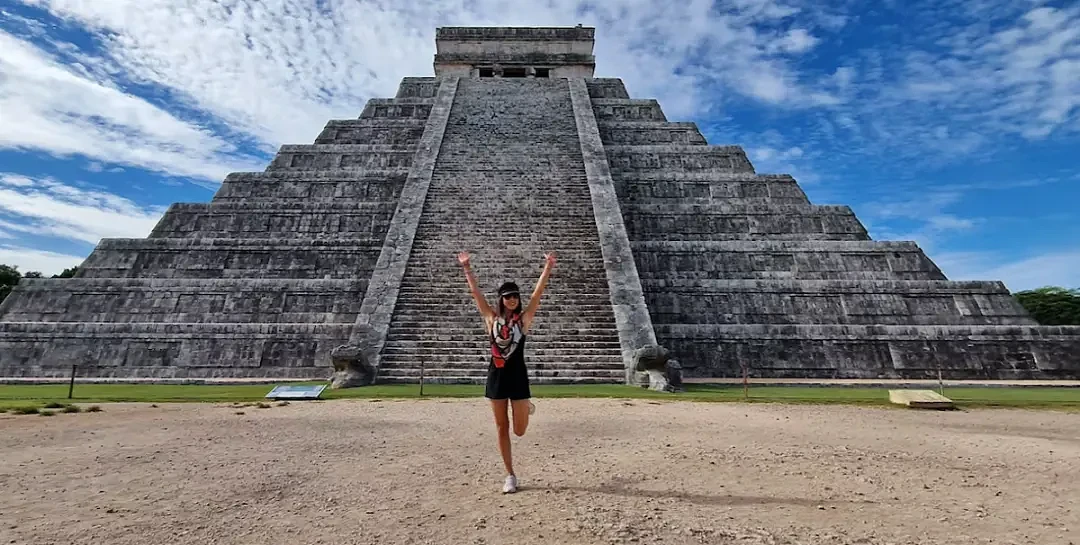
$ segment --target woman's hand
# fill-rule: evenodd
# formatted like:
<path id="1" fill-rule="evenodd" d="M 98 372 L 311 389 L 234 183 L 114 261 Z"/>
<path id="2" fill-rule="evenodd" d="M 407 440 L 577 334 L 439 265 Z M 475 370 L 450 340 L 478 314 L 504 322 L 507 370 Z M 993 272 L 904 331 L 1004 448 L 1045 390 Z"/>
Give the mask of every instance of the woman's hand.
<path id="1" fill-rule="evenodd" d="M 470 266 L 470 262 L 471 258 L 470 254 L 466 251 L 461 251 L 457 257 L 459 262 L 462 266 L 466 267 Z"/>
<path id="2" fill-rule="evenodd" d="M 544 257 L 545 259 L 545 263 L 547 268 L 552 268 L 555 264 L 556 260 L 554 252 L 546 253 Z"/>

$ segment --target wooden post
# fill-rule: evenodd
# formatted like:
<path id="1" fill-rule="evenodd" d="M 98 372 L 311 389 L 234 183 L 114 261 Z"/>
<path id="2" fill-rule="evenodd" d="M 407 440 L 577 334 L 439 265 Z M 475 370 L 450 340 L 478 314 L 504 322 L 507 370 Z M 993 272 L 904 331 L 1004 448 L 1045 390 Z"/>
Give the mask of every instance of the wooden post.
<path id="1" fill-rule="evenodd" d="M 420 363 L 420 387 L 419 396 L 423 398 L 424 379 L 425 367 L 425 363 L 423 358 L 421 358 Z"/>
<path id="2" fill-rule="evenodd" d="M 69 386 L 68 399 L 72 399 L 73 395 L 73 390 L 75 379 L 76 372 L 77 368 L 77 364 L 73 364 L 72 369 Z"/>
<path id="3" fill-rule="evenodd" d="M 941 370 L 939 365 L 937 368 L 938 379 L 939 383 L 939 394 L 943 396 L 944 398 L 944 388 Z"/>
<path id="4" fill-rule="evenodd" d="M 744 400 L 748 400 L 748 370 L 745 362 L 740 362 L 743 372 L 743 382 L 744 396 Z"/>

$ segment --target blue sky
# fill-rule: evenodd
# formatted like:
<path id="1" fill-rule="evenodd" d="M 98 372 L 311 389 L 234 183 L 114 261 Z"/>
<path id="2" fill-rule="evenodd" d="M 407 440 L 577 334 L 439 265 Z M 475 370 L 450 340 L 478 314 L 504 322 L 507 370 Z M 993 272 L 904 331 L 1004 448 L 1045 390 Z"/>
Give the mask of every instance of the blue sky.
<path id="1" fill-rule="evenodd" d="M 726 2 L 635 0 L 516 2 L 492 0 L 408 2 L 315 0 L 0 0 L 0 262 L 51 274 L 79 263 L 102 237 L 145 237 L 170 202 L 207 202 L 228 172 L 262 170 L 280 144 L 311 143 L 328 119 L 356 118 L 368 98 L 393 96 L 401 77 L 430 75 L 437 25 L 587 25 L 597 27 L 597 76 L 622 78 L 635 98 L 658 98 L 671 121 L 696 121 L 712 144 L 742 144 L 759 172 L 794 175 L 816 204 L 850 204 L 876 240 L 916 240 L 952 279 L 1002 280 L 1014 291 L 1046 285 L 1080 286 L 1080 7 L 1074 2 L 967 0 L 844 2 L 737 0 Z"/>

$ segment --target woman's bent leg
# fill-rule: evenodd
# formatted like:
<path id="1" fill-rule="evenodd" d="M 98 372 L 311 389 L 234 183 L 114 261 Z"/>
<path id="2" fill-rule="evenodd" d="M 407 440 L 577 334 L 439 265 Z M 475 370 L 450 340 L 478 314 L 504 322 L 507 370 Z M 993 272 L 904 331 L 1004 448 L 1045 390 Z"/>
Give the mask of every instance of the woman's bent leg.
<path id="1" fill-rule="evenodd" d="M 511 400 L 513 417 L 513 432 L 519 437 L 524 435 L 528 427 L 531 401 L 529 399 Z"/>

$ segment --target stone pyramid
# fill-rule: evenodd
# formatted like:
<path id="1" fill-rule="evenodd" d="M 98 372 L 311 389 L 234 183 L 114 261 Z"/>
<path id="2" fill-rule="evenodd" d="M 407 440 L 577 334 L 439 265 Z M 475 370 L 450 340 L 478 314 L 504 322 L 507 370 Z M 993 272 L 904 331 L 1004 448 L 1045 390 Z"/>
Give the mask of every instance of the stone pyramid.
<path id="1" fill-rule="evenodd" d="M 81 376 L 157 379 L 328 378 L 332 348 L 364 338 L 381 382 L 415 382 L 423 365 L 426 381 L 481 382 L 488 364 L 485 332 L 454 255 L 468 249 L 488 297 L 503 280 L 516 280 L 528 298 L 547 252 L 556 251 L 559 259 L 528 344 L 527 361 L 536 382 L 632 382 L 632 352 L 655 343 L 670 349 L 689 377 L 741 376 L 743 366 L 758 377 L 857 378 L 976 378 L 1075 378 L 1080 376 L 1080 327 L 1038 327 L 1000 282 L 950 282 L 915 243 L 873 241 L 849 207 L 813 205 L 790 175 L 758 175 L 740 147 L 709 145 L 693 123 L 668 121 L 656 100 L 631 99 L 620 79 L 594 78 L 594 28 L 565 28 L 438 28 L 434 77 L 404 78 L 394 99 L 371 99 L 358 119 L 330 121 L 313 145 L 284 145 L 264 172 L 229 174 L 210 203 L 174 204 L 146 239 L 103 239 L 72 279 L 24 280 L 0 307 L 0 377 L 65 377 L 76 363 Z"/>

